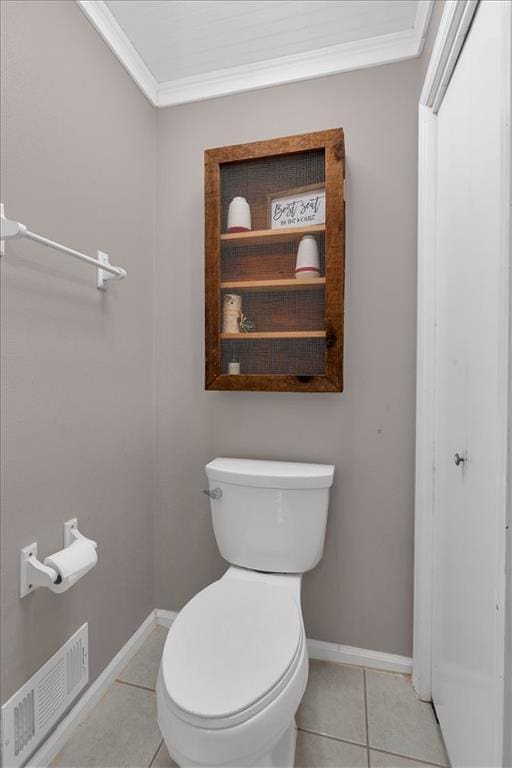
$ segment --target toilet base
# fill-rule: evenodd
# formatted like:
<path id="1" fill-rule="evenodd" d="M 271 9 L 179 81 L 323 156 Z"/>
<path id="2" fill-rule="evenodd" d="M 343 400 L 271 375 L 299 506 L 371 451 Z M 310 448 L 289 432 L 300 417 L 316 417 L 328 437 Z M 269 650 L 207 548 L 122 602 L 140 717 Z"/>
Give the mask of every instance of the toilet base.
<path id="1" fill-rule="evenodd" d="M 297 732 L 295 718 L 273 749 L 267 753 L 254 764 L 254 768 L 294 768 L 295 756 L 296 738 Z"/>
<path id="2" fill-rule="evenodd" d="M 271 751 L 259 756 L 255 763 L 250 763 L 250 768 L 294 768 L 295 757 L 296 737 L 297 731 L 295 718 Z M 179 763 L 180 768 L 200 768 L 198 764 L 189 762 L 183 763 Z M 249 762 L 244 764 L 249 768 Z M 174 754 L 175 759 L 178 757 Z M 203 764 L 202 768 L 206 768 Z M 236 768 L 240 768 L 237 764 Z"/>

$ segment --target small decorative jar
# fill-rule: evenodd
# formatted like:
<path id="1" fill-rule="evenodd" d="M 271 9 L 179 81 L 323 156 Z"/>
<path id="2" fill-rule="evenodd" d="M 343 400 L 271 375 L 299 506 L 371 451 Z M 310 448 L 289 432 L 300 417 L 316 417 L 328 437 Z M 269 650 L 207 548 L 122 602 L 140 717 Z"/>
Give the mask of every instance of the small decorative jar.
<path id="1" fill-rule="evenodd" d="M 250 207 L 245 197 L 235 196 L 229 205 L 227 223 L 227 231 L 232 233 L 236 232 L 251 231 L 251 214 Z"/>
<path id="2" fill-rule="evenodd" d="M 316 239 L 311 235 L 306 235 L 300 240 L 297 254 L 295 272 L 295 278 L 312 278 L 320 276 L 320 267 L 318 247 Z"/>

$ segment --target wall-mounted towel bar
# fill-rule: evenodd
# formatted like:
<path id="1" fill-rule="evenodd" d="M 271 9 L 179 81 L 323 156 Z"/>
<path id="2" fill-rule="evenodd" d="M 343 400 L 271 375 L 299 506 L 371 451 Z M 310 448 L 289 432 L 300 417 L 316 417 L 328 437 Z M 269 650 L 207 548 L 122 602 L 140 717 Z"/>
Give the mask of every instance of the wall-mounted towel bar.
<path id="1" fill-rule="evenodd" d="M 26 238 L 50 248 L 60 251 L 80 260 L 97 267 L 97 289 L 106 290 L 106 282 L 111 279 L 122 279 L 126 277 L 127 273 L 123 268 L 110 265 L 108 255 L 100 251 L 97 252 L 98 258 L 96 259 L 87 255 L 32 232 L 24 225 L 19 222 L 8 219 L 4 216 L 4 205 L 0 203 L 0 222 L 1 226 L 0 239 L 0 255 L 4 255 L 4 240 L 20 238 Z"/>

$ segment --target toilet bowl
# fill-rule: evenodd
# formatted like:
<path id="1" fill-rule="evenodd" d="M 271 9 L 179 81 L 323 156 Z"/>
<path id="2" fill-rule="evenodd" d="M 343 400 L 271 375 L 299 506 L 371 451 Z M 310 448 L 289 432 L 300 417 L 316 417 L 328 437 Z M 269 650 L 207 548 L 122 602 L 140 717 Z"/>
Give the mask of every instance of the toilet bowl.
<path id="1" fill-rule="evenodd" d="M 215 534 L 221 552 L 232 564 L 221 579 L 202 590 L 184 607 L 172 625 L 165 643 L 157 683 L 158 723 L 169 752 L 180 768 L 213 766 L 293 768 L 296 733 L 295 715 L 307 684 L 308 664 L 305 633 L 300 603 L 301 574 L 317 563 L 323 551 L 329 487 L 335 470 L 330 466 L 224 459 L 218 459 L 207 466 Z M 257 569 L 255 563 L 267 565 L 266 571 Z"/>
<path id="2" fill-rule="evenodd" d="M 158 720 L 161 731 L 173 759 L 181 766 L 286 766 L 293 757 L 295 741 L 294 717 L 307 683 L 307 657 L 305 635 L 300 607 L 300 576 L 264 574 L 231 567 L 222 578 L 196 595 L 177 617 L 169 632 L 163 653 L 157 685 Z"/>

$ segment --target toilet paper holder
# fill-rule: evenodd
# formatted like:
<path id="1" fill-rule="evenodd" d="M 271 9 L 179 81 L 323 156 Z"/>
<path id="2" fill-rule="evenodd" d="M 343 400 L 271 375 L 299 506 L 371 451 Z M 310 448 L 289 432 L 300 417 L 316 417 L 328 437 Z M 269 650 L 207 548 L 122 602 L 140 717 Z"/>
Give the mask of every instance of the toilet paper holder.
<path id="1" fill-rule="evenodd" d="M 62 578 L 56 569 L 40 561 L 37 556 L 38 552 L 37 542 L 22 548 L 20 552 L 20 599 L 41 587 L 46 587 L 55 592 L 61 592 L 66 590 L 96 564 L 97 558 L 95 552 L 98 543 L 86 537 L 79 531 L 77 518 L 64 522 L 64 548 L 63 552 L 75 542 L 86 542 L 94 552 L 94 557 L 89 565 L 82 569 L 76 580 L 67 585 L 62 585 Z M 51 559 L 54 555 L 44 559 Z"/>

